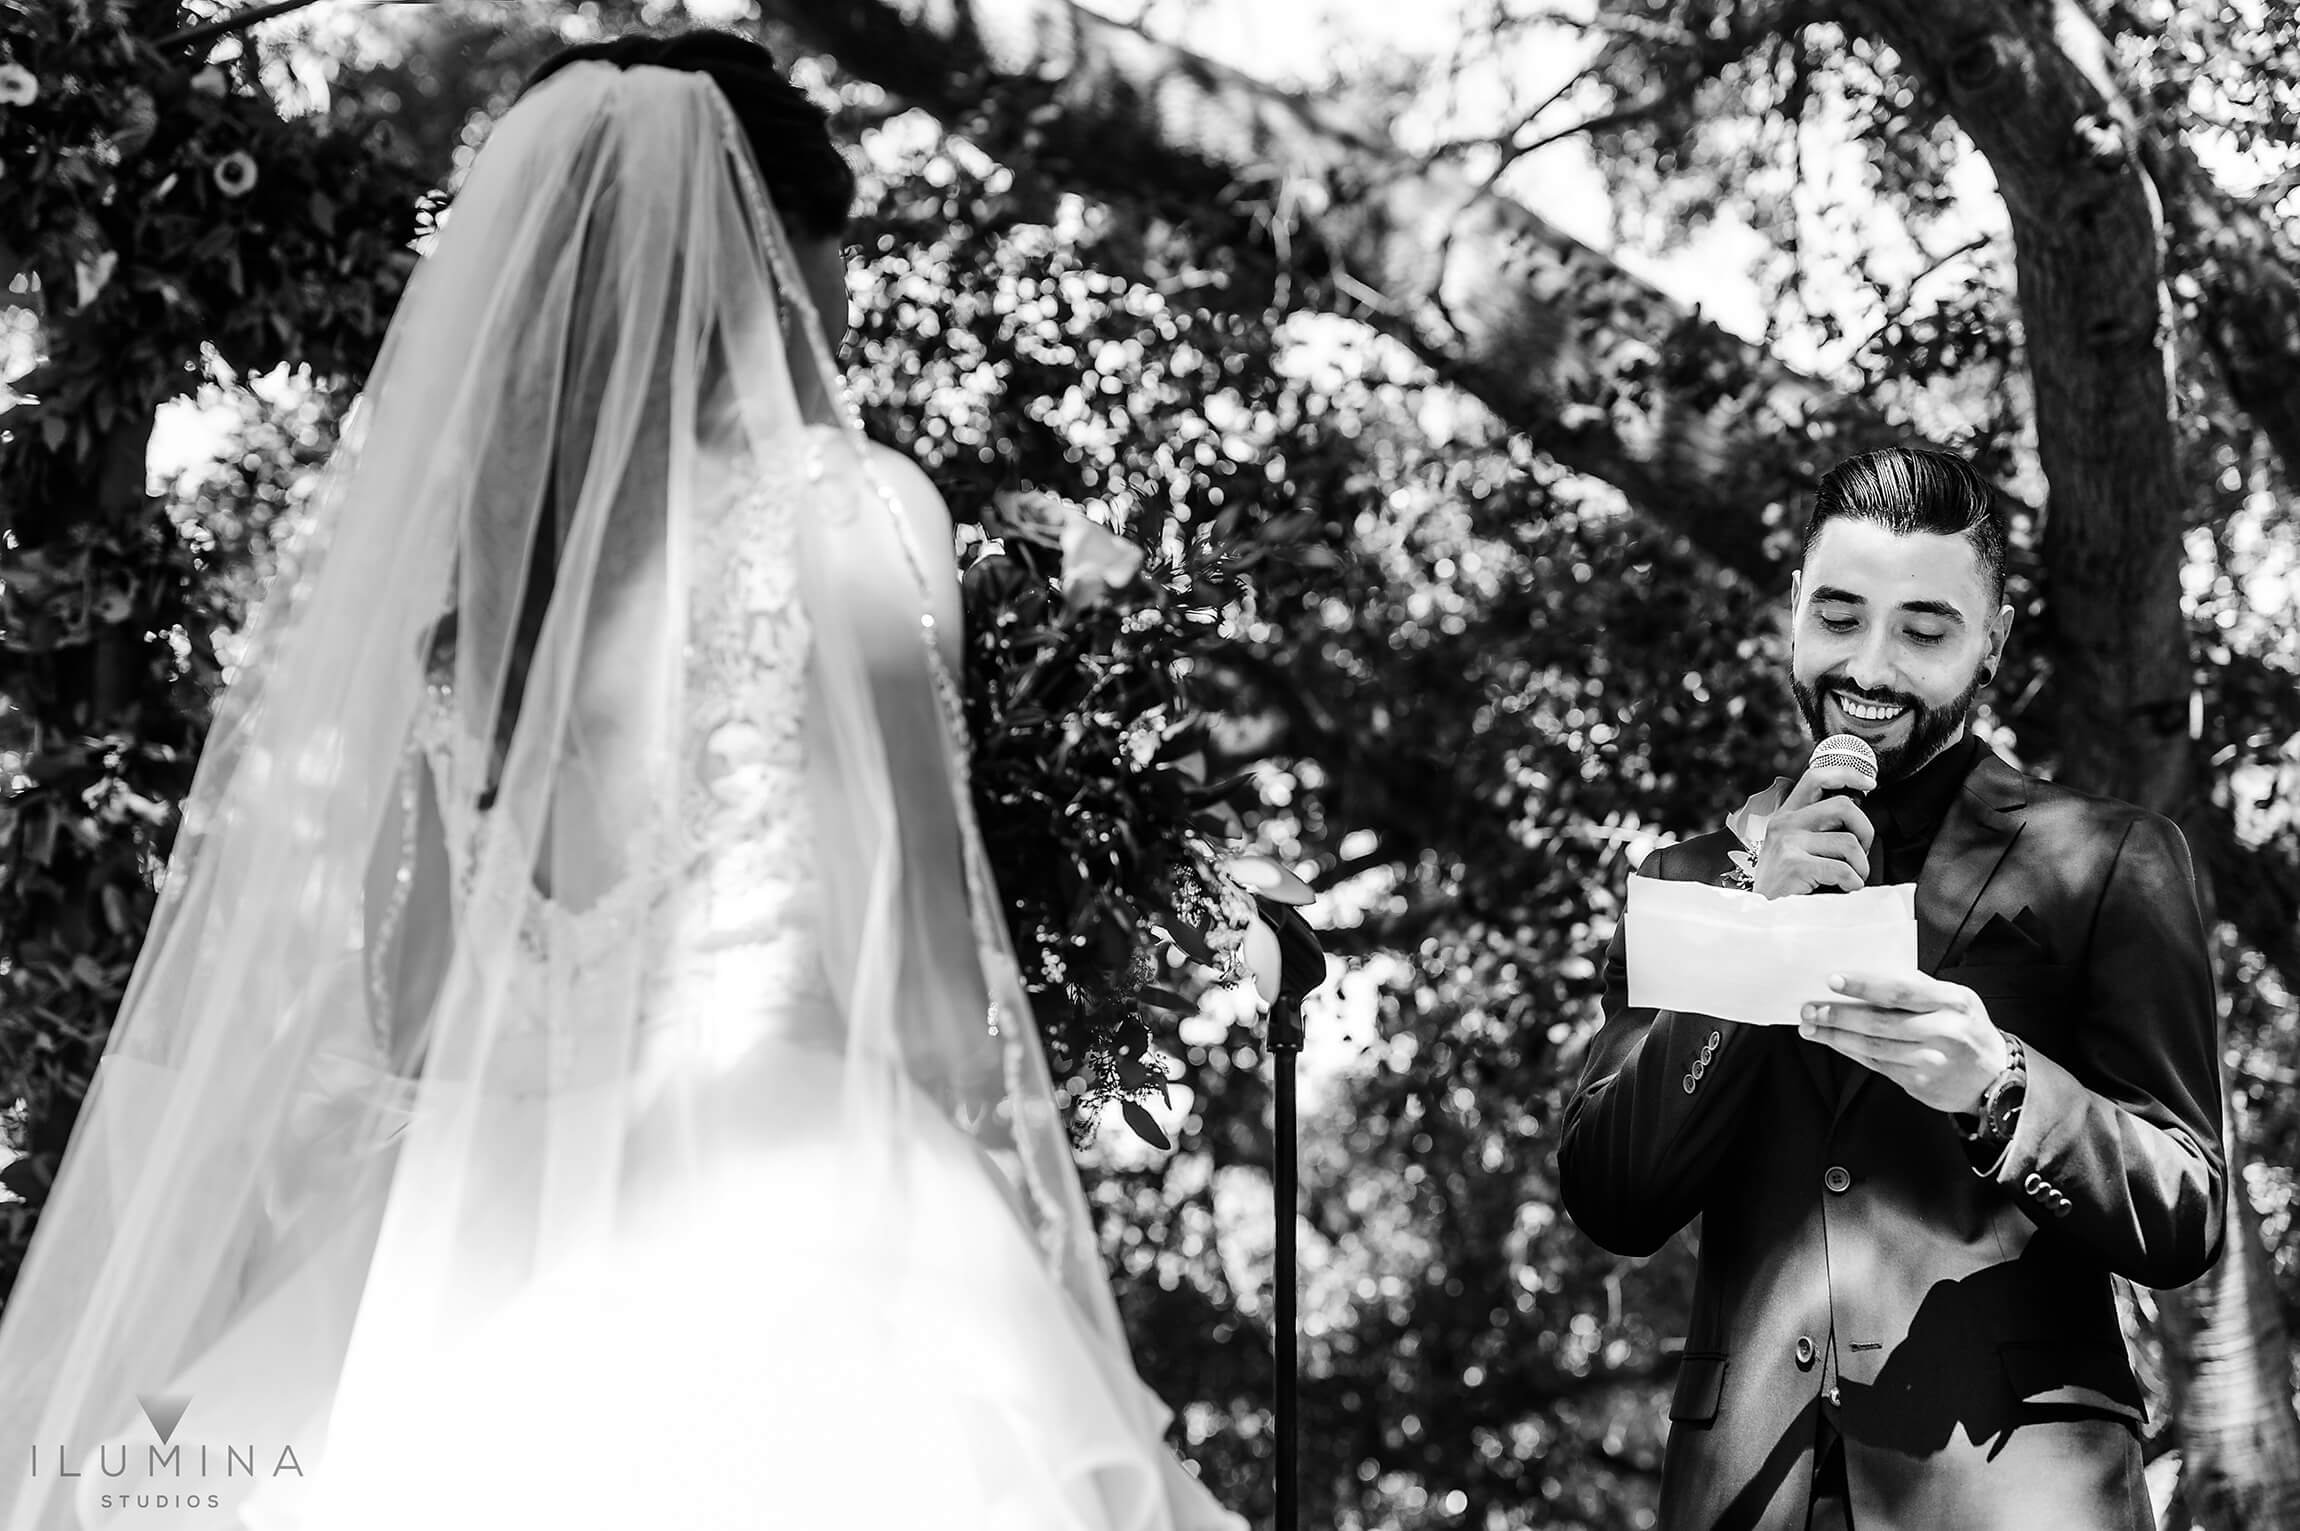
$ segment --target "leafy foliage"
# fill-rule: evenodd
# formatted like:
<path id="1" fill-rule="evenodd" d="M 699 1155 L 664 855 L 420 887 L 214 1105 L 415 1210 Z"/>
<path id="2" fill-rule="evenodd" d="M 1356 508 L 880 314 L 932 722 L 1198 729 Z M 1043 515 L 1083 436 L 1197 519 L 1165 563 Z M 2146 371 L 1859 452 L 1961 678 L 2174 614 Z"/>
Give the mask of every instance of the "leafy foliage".
<path id="1" fill-rule="evenodd" d="M 183 390 L 204 354 L 241 370 L 266 371 L 291 358 L 337 373 L 366 367 L 408 269 L 419 185 L 352 120 L 323 132 L 281 119 L 247 73 L 155 44 L 182 19 L 174 5 L 48 6 L 9 0 L 0 5 L 0 62 L 15 85 L 0 115 L 0 175 L 9 190 L 0 264 L 42 312 L 49 352 L 0 428 L 0 504 L 7 508 L 0 566 L 0 765 L 10 784 L 0 828 L 0 1099 L 22 1103 L 23 1156 L 7 1169 L 9 1237 L 0 1248 L 0 1291 L 9 1284 L 129 973 L 220 675 L 213 634 L 239 602 L 202 547 L 145 495 L 143 460 L 155 407 Z"/>
<path id="2" fill-rule="evenodd" d="M 1268 380 L 1268 340 L 1169 299 L 1157 284 L 1111 270 L 1106 246 L 1128 228 L 1104 213 L 1049 202 L 957 141 L 932 138 L 910 149 L 882 142 L 875 197 L 854 231 L 862 309 L 853 380 L 874 430 L 929 467 L 964 526 L 970 642 L 968 698 L 978 814 L 1009 901 L 1009 919 L 1060 1074 L 1087 1073 L 1083 1097 L 1094 1103 L 1155 1088 L 1152 1021 L 1138 995 L 1161 977 L 1162 931 L 1189 942 L 1207 965 L 1227 966 L 1199 932 L 1231 946 L 1245 917 L 1216 868 L 1230 829 L 1214 812 L 1227 789 L 1205 783 L 1200 726 L 1215 670 L 1236 647 L 1255 569 L 1291 550 L 1290 487 L 1267 473 L 1247 439 L 1216 424 L 1225 414 L 1249 415 Z M 1058 496 L 1150 555 L 1140 575 L 1106 599 L 1084 601 L 1065 589 L 1064 555 L 1002 504 L 1024 494 Z"/>

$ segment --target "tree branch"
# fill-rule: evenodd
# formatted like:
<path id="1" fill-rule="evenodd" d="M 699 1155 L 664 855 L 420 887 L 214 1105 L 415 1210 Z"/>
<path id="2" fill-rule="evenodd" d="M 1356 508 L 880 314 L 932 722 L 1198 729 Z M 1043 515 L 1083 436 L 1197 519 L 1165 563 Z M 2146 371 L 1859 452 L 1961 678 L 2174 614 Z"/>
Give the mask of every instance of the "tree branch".
<path id="1" fill-rule="evenodd" d="M 1526 144 L 1512 146 L 1503 162 L 1502 169 L 1555 143 L 1577 136 L 1601 132 L 1609 128 L 1628 125 L 1649 118 L 1665 107 L 1680 99 L 1680 92 L 1672 89 L 1656 89 L 1637 99 L 1545 133 Z M 1498 170 L 1485 183 L 1490 186 L 1498 177 Z"/>
<path id="2" fill-rule="evenodd" d="M 1613 485 L 1649 516 L 1719 562 L 1767 586 L 1781 583 L 1794 508 L 1833 459 L 1909 435 L 1865 401 L 1784 365 L 1453 166 L 1427 163 L 1336 103 L 1282 91 L 1061 0 L 948 0 L 928 8 L 892 0 L 771 0 L 770 13 L 853 71 L 1031 161 L 1062 183 L 1198 221 L 1231 220 L 1231 235 L 1266 245 L 1271 224 L 1289 226 L 1296 266 L 1334 292 L 1329 302 L 1396 337 L 1562 465 Z"/>
<path id="3" fill-rule="evenodd" d="M 158 39 L 156 46 L 162 49 L 193 46 L 309 6 L 318 0 L 271 0 L 271 3 L 255 5 Z"/>

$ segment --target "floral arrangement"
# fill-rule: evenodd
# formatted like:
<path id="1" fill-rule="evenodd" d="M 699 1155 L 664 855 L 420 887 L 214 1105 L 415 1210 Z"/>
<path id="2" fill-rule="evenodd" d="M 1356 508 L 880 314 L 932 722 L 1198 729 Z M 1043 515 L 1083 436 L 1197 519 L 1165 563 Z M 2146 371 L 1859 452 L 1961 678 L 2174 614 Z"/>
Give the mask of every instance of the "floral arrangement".
<path id="1" fill-rule="evenodd" d="M 1322 951 L 1300 912 L 1314 892 L 1279 863 L 1254 851 L 1238 805 L 1252 792 L 1250 777 L 1208 782 L 1194 663 L 1219 649 L 1223 606 L 1240 593 L 1217 565 L 1155 560 L 1084 507 L 1044 491 L 997 494 L 963 566 L 970 627 L 970 703 L 977 810 L 1009 903 L 1010 927 L 1060 1072 L 1089 1079 L 1076 1119 L 1083 1129 L 1111 1101 L 1137 1135 L 1161 1147 L 1171 1146 L 1138 1097 L 1167 1091 L 1146 1009 L 1191 1014 L 1198 1005 L 1176 982 L 1247 985 L 1263 1010 L 1294 1003 L 1326 978 Z"/>

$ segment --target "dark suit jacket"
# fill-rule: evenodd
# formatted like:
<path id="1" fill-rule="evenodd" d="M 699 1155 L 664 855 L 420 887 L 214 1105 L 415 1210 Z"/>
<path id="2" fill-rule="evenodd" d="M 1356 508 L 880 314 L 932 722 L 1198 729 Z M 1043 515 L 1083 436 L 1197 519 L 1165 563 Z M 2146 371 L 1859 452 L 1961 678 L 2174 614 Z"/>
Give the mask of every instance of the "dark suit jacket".
<path id="1" fill-rule="evenodd" d="M 1916 888 L 1922 969 L 1979 993 L 1995 1023 L 2027 1044 L 2026 1108 L 2009 1149 L 1983 1174 L 1948 1117 L 1849 1061 L 1841 1089 L 1829 1090 L 1819 1047 L 1788 1029 L 1627 1007 L 1622 934 L 1609 953 L 1604 1023 L 1567 1111 L 1559 1157 L 1566 1210 L 1595 1241 L 1620 1254 L 1646 1255 L 1699 1216 L 1698 1276 L 1661 1485 L 1661 1531 L 1804 1531 L 1821 1394 L 1834 1381 L 1856 1531 L 2150 1531 L 2136 1439 L 2144 1408 L 2122 1341 L 2111 1274 L 2162 1289 L 2205 1272 L 2222 1245 L 2224 1172 L 2214 996 L 2185 843 L 2163 817 L 2027 777 L 1984 752 L 1940 827 Z M 1738 842 L 1722 830 L 1655 852 L 1638 875 L 1719 882 Z"/>

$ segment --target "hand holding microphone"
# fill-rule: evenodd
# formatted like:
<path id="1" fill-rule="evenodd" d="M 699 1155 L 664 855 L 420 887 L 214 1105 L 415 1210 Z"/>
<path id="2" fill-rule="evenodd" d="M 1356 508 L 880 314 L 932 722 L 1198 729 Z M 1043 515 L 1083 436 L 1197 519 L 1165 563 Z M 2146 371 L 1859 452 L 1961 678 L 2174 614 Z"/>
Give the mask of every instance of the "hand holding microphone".
<path id="1" fill-rule="evenodd" d="M 1754 890 L 1767 898 L 1823 891 L 1853 891 L 1866 886 L 1874 828 L 1858 804 L 1877 784 L 1877 762 L 1872 748 L 1863 740 L 1851 734 L 1836 734 L 1822 740 L 1816 747 L 1806 771 L 1767 822 L 1753 881 Z"/>

